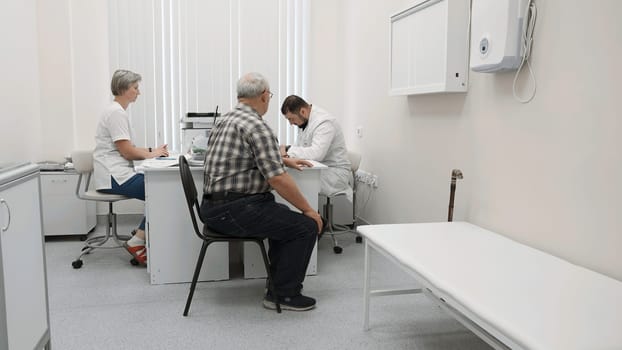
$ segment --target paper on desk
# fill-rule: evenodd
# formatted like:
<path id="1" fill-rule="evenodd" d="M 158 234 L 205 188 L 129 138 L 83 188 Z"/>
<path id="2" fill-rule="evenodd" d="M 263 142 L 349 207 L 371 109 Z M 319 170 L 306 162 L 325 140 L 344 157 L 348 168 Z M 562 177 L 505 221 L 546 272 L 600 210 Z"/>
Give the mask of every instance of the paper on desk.
<path id="1" fill-rule="evenodd" d="M 327 166 L 322 163 L 318 162 L 319 161 L 309 160 L 305 160 L 309 162 L 313 165 L 313 168 L 327 168 Z M 304 170 L 304 167 L 303 168 Z"/>
<path id="2" fill-rule="evenodd" d="M 142 162 L 142 167 L 147 168 L 164 168 L 178 165 L 178 158 L 173 156 L 168 156 L 170 157 L 162 157 L 147 159 Z"/>

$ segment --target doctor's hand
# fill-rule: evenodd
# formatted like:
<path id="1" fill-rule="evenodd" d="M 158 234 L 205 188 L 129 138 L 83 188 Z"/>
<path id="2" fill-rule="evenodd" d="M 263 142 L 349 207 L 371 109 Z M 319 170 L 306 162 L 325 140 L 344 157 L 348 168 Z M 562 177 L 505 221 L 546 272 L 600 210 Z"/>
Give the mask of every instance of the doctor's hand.
<path id="1" fill-rule="evenodd" d="M 283 158 L 283 161 L 286 166 L 292 168 L 299 170 L 302 170 L 303 167 L 312 167 L 313 165 L 312 163 L 306 160 L 295 158 Z"/>

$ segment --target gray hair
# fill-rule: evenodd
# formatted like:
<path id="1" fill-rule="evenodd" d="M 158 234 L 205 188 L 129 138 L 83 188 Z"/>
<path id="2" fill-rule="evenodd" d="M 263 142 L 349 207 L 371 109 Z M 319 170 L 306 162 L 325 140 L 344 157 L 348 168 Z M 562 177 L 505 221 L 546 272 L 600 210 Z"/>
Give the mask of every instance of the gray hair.
<path id="1" fill-rule="evenodd" d="M 136 83 L 141 81 L 141 75 L 128 70 L 119 69 L 114 72 L 111 82 L 111 91 L 114 96 L 119 96 L 129 89 L 132 84 Z"/>
<path id="2" fill-rule="evenodd" d="M 237 98 L 253 98 L 259 96 L 266 91 L 269 91 L 270 87 L 266 79 L 262 75 L 258 73 L 253 72 L 246 74 L 239 79 L 237 85 Z"/>

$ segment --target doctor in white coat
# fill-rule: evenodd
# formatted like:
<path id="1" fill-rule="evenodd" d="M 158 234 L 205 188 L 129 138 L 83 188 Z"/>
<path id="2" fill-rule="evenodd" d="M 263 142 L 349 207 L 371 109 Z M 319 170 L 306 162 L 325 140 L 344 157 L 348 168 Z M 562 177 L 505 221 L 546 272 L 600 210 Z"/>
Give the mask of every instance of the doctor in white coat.
<path id="1" fill-rule="evenodd" d="M 348 199 L 352 202 L 352 190 L 351 186 L 353 182 L 350 163 L 344 137 L 340 127 L 335 118 L 325 110 L 308 103 L 300 97 L 295 95 L 290 95 L 284 101 L 281 108 L 282 113 L 291 125 L 296 125 L 300 128 L 295 145 L 287 146 L 281 145 L 281 156 L 318 161 L 324 164 L 329 168 L 322 172 L 321 181 L 321 193 L 327 195 L 333 195 L 341 193 L 346 193 Z"/>

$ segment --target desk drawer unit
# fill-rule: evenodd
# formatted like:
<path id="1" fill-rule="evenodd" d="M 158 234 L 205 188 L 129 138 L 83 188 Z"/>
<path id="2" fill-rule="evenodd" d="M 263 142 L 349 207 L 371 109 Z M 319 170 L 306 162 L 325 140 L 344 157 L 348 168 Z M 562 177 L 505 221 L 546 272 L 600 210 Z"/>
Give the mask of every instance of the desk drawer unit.
<path id="1" fill-rule="evenodd" d="M 85 235 L 95 227 L 96 223 L 95 202 L 81 200 L 76 197 L 75 191 L 79 175 L 77 173 L 65 172 L 41 172 L 41 179 L 42 203 L 43 227 L 45 236 L 62 235 Z"/>

